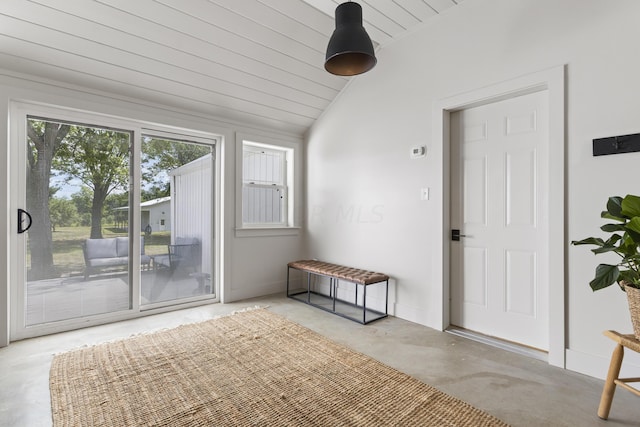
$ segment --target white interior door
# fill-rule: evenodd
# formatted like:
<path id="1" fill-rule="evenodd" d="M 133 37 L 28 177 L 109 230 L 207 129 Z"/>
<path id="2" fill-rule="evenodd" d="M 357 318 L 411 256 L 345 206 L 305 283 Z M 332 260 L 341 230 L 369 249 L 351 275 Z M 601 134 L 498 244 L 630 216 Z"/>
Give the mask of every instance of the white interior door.
<path id="1" fill-rule="evenodd" d="M 548 250 L 548 196 L 545 191 L 548 183 L 548 91 L 538 92 L 459 111 L 451 114 L 451 228 L 460 230 L 461 240 L 451 242 L 451 305 L 450 320 L 452 325 L 543 350 L 549 349 L 548 267 L 546 254 Z"/>

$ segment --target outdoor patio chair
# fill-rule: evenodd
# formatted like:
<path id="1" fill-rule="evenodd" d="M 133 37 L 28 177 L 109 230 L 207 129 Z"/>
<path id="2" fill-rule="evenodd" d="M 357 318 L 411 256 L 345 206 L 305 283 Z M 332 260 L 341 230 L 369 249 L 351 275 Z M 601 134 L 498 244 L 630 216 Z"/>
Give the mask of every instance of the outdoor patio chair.
<path id="1" fill-rule="evenodd" d="M 92 274 L 103 268 L 128 266 L 129 262 L 129 242 L 128 237 L 112 237 L 114 238 L 86 239 L 82 245 L 85 267 L 84 275 L 85 281 Z M 150 264 L 150 257 L 145 254 L 145 244 L 144 237 L 140 237 L 141 241 L 140 248 L 140 258 L 141 266 L 148 269 Z"/>
<path id="2" fill-rule="evenodd" d="M 190 273 L 200 271 L 201 265 L 201 259 L 200 244 L 198 238 L 177 237 L 174 244 L 168 244 L 168 253 L 164 255 L 156 255 L 154 258 L 154 269 L 168 268 L 172 273 L 178 270 Z"/>

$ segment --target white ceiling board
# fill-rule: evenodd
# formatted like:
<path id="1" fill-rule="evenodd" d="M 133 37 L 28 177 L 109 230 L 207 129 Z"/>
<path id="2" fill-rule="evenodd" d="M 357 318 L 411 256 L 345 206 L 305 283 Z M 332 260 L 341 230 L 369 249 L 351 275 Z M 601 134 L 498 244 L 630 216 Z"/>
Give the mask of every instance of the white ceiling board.
<path id="1" fill-rule="evenodd" d="M 325 13 L 314 7 L 310 7 L 305 1 L 277 0 L 259 0 L 283 14 L 313 29 L 327 38 L 335 28 L 334 15 L 333 9 L 329 13 Z"/>
<path id="2" fill-rule="evenodd" d="M 437 11 L 422 0 L 403 0 L 401 1 L 394 1 L 398 6 L 405 10 L 412 15 L 421 23 L 438 14 Z"/>
<path id="3" fill-rule="evenodd" d="M 453 0 L 429 0 L 425 2 L 436 11 L 436 12 L 441 13 L 448 9 L 449 8 L 455 6 L 457 2 Z"/>
<path id="4" fill-rule="evenodd" d="M 263 64 L 286 71 L 289 74 L 299 75 L 312 82 L 339 90 L 344 86 L 346 79 L 330 75 L 318 66 L 316 62 L 310 64 L 290 55 L 279 54 L 275 48 L 268 48 L 245 37 L 238 36 L 233 32 L 225 30 L 216 25 L 211 24 L 197 17 L 179 12 L 166 13 L 171 10 L 161 5 L 161 13 L 155 14 L 152 18 L 148 18 L 148 11 L 156 2 L 149 0 L 138 0 L 134 2 L 127 0 L 107 0 L 111 5 L 140 18 L 141 24 L 147 21 L 156 24 L 155 28 L 149 29 L 153 32 L 161 32 L 157 27 L 168 30 L 172 34 L 180 34 L 187 35 L 206 44 L 197 46 L 202 55 L 209 55 L 207 47 L 220 50 L 225 50 Z M 182 49 L 194 49 L 187 42 Z"/>
<path id="5" fill-rule="evenodd" d="M 398 6 L 398 4 L 391 0 L 363 0 L 363 5 L 366 5 L 368 14 L 367 17 L 368 22 L 372 22 L 373 11 L 380 15 L 380 20 L 387 20 L 393 22 L 401 28 L 401 31 L 411 28 L 421 22 L 416 16 L 410 13 L 405 9 Z"/>
<path id="6" fill-rule="evenodd" d="M 193 86 L 199 88 L 206 94 L 239 99 L 252 100 L 256 103 L 288 110 L 293 109 L 299 115 L 311 118 L 316 117 L 328 103 L 321 100 L 317 106 L 308 106 L 298 100 L 294 94 L 289 94 L 291 99 L 284 96 L 275 88 L 269 91 L 265 90 L 266 83 L 262 86 L 256 81 L 256 86 L 250 86 L 246 80 L 244 84 L 237 84 L 212 76 L 212 70 L 205 68 L 212 65 L 177 52 L 172 52 L 172 62 L 154 58 L 164 58 L 162 48 L 154 45 L 144 46 L 137 52 L 124 51 L 95 40 L 100 38 L 100 34 L 94 34 L 94 39 L 80 38 L 44 27 L 34 27 L 22 25 L 22 28 L 14 28 L 14 32 L 20 40 L 33 43 L 17 47 L 12 53 L 16 55 L 22 52 L 29 52 L 36 58 L 41 59 L 49 50 L 36 54 L 35 46 L 42 50 L 43 45 L 50 48 L 55 54 L 48 59 L 49 63 L 61 66 L 73 65 L 73 68 L 82 69 L 88 65 L 84 62 L 93 55 L 104 59 L 100 61 L 94 61 L 98 66 L 94 73 L 105 78 L 129 72 L 138 73 L 149 77 L 158 78 L 183 86 Z M 124 37 L 119 44 L 126 45 L 128 36 L 117 33 L 114 38 Z M 61 47 L 69 45 L 74 40 L 73 51 L 65 51 Z M 0 27 L 9 18 L 0 16 Z M 75 25 L 79 32 L 83 31 L 80 25 Z M 42 40 L 42 45 L 36 42 Z"/>
<path id="7" fill-rule="evenodd" d="M 262 49 L 271 50 L 273 55 L 289 55 L 303 62 L 310 64 L 316 63 L 324 54 L 323 50 L 320 46 L 316 47 L 304 45 L 293 35 L 285 35 L 271 29 L 266 25 L 257 25 L 243 16 L 232 12 L 206 0 L 191 0 L 187 2 L 180 0 L 157 0 L 157 2 L 172 8 L 179 13 L 185 14 L 206 23 L 217 30 L 221 30 L 232 34 L 239 42 L 246 41 L 254 45 L 253 49 Z"/>
<path id="8" fill-rule="evenodd" d="M 419 25 L 433 16 L 457 4 L 452 0 L 363 0 L 359 2 L 363 10 L 363 26 L 369 35 L 376 44 L 384 45 L 392 40 L 401 36 L 411 29 Z M 344 2 L 336 0 L 303 0 L 317 9 L 333 17 L 337 6 Z"/>
<path id="9" fill-rule="evenodd" d="M 251 3 L 234 0 L 210 0 L 211 2 L 231 11 L 237 15 L 253 21 L 255 24 L 268 29 L 290 40 L 293 40 L 316 51 L 321 54 L 324 54 L 327 41 L 327 33 L 318 31 L 308 26 L 278 10 L 263 3 Z"/>
<path id="10" fill-rule="evenodd" d="M 335 10 L 340 3 L 336 1 L 332 0 L 302 0 L 306 3 L 310 5 L 327 15 L 333 19 L 335 15 Z"/>
<path id="11" fill-rule="evenodd" d="M 323 69 L 326 45 L 334 29 L 334 11 L 341 1 L 333 0 L 82 0 L 8 0 L 0 1 L 0 67 L 10 72 L 19 72 L 80 86 L 118 97 L 132 97 L 170 109 L 184 109 L 206 117 L 214 116 L 230 122 L 301 134 L 322 114 L 348 82 L 349 78 L 331 75 Z M 364 25 L 375 44 L 383 45 L 400 37 L 461 0 L 362 0 Z"/>

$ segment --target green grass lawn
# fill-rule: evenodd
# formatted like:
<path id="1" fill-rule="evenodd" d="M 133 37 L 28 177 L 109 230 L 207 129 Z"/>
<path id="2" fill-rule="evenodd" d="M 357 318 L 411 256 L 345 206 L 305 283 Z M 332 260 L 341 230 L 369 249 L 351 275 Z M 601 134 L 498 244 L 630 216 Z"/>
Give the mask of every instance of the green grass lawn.
<path id="1" fill-rule="evenodd" d="M 82 243 L 90 236 L 90 227 L 79 227 L 57 227 L 55 232 L 53 232 L 53 257 L 57 272 L 61 274 L 79 273 L 84 270 L 84 259 L 82 251 Z M 170 242 L 170 231 L 154 232 L 149 237 L 145 237 L 145 253 L 149 255 L 162 254 L 167 253 L 167 246 Z M 122 229 L 110 228 L 103 228 L 103 238 L 126 236 L 128 235 L 126 231 Z M 30 260 L 28 256 L 27 262 L 30 266 Z"/>

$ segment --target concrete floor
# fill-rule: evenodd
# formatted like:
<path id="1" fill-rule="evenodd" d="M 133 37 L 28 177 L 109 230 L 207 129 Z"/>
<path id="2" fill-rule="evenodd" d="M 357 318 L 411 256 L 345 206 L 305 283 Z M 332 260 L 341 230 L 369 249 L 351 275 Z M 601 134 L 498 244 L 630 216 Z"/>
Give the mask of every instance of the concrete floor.
<path id="1" fill-rule="evenodd" d="M 26 316 L 28 326 L 44 323 L 127 310 L 130 304 L 130 289 L 127 272 L 110 272 L 92 276 L 86 279 L 82 276 L 61 277 L 29 282 L 27 283 Z M 142 271 L 141 280 L 141 305 L 203 296 L 211 294 L 210 282 L 195 278 L 187 272 L 183 271 L 170 272 L 168 269 Z"/>
<path id="2" fill-rule="evenodd" d="M 637 397 L 621 389 L 616 392 L 609 421 L 600 420 L 596 414 L 603 381 L 549 366 L 544 362 L 499 349 L 392 317 L 380 320 L 364 326 L 279 295 L 230 304 L 215 304 L 42 337 L 16 342 L 0 350 L 0 426 L 51 426 L 50 402 L 48 382 L 50 364 L 53 354 L 84 346 L 126 337 L 138 333 L 173 327 L 183 323 L 200 321 L 247 307 L 263 306 L 338 342 L 370 356 L 482 409 L 514 426 L 640 426 L 640 407 Z"/>

